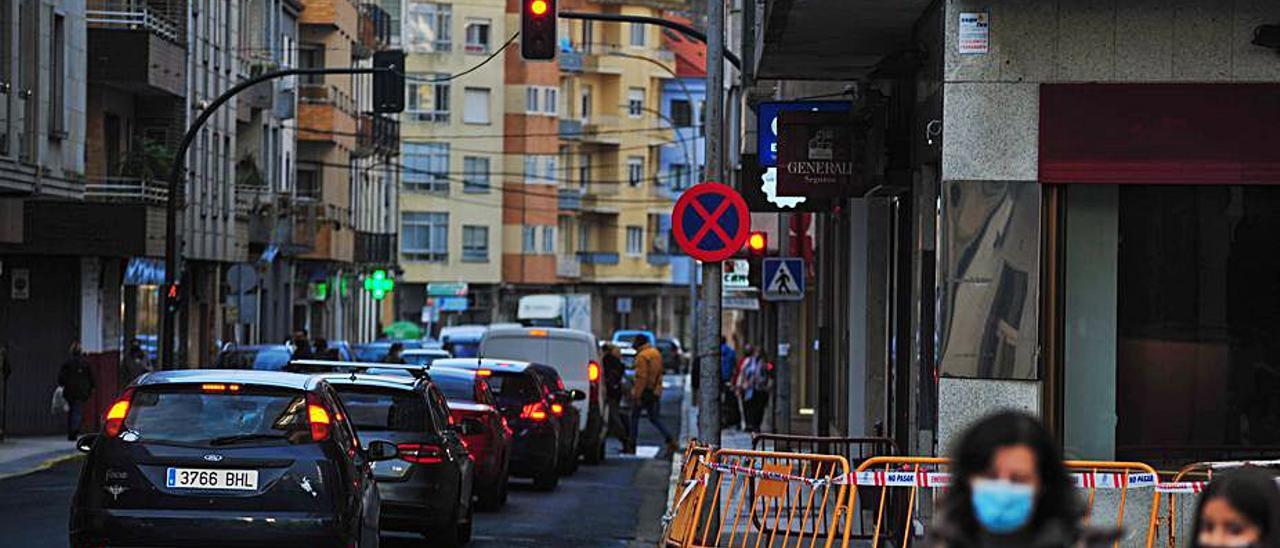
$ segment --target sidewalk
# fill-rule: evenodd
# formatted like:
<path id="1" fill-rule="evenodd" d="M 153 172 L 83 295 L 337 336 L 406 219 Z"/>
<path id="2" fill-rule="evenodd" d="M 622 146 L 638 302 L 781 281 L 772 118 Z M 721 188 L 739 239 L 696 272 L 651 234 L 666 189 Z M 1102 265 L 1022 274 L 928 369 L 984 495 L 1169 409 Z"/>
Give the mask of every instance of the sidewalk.
<path id="1" fill-rule="evenodd" d="M 0 443 L 0 480 L 37 472 L 69 460 L 79 458 L 84 455 L 77 450 L 73 441 L 66 440 L 64 436 L 12 436 Z"/>

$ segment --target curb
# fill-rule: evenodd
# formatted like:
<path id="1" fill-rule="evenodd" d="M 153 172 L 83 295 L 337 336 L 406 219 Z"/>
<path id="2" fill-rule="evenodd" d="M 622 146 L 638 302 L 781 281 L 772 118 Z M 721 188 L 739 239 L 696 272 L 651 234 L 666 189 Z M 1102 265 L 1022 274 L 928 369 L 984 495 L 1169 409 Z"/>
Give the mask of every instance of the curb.
<path id="1" fill-rule="evenodd" d="M 77 451 L 69 453 L 61 454 L 46 458 L 32 467 L 16 472 L 5 474 L 0 474 L 0 481 L 26 476 L 49 469 L 61 464 L 84 458 L 86 455 Z"/>

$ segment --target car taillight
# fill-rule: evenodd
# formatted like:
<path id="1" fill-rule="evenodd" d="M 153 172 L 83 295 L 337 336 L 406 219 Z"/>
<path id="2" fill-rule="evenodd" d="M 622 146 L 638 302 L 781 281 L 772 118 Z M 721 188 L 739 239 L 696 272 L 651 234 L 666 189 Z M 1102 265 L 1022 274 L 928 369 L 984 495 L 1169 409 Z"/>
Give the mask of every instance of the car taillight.
<path id="1" fill-rule="evenodd" d="M 408 443 L 397 444 L 400 459 L 416 464 L 438 464 L 443 462 L 443 456 L 444 452 L 440 446 L 430 444 Z"/>
<path id="2" fill-rule="evenodd" d="M 558 403 L 553 403 L 551 406 L 552 415 L 553 414 L 558 417 L 562 416 L 564 412 L 564 406 Z"/>
<path id="3" fill-rule="evenodd" d="M 313 441 L 324 441 L 328 439 L 331 431 L 331 419 L 329 413 L 318 398 L 312 395 L 308 395 L 307 402 L 308 419 Z"/>
<path id="4" fill-rule="evenodd" d="M 545 403 L 540 401 L 523 406 L 519 417 L 525 420 L 542 421 L 547 419 L 547 409 Z"/>
<path id="5" fill-rule="evenodd" d="M 599 380 L 600 376 L 600 366 L 596 361 L 592 361 L 588 363 L 588 378 L 590 382 L 595 382 Z"/>
<path id="6" fill-rule="evenodd" d="M 133 394 L 133 389 L 129 388 L 122 394 L 120 398 L 111 405 L 107 412 L 104 423 L 104 431 L 107 437 L 114 437 L 118 435 L 122 428 L 123 422 L 127 415 L 130 405 L 131 398 Z"/>

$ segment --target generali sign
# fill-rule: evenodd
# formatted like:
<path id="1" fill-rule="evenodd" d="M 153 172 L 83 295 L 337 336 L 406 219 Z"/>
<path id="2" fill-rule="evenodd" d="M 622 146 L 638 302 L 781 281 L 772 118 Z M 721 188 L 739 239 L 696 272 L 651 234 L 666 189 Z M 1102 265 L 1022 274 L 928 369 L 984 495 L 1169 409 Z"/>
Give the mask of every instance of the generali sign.
<path id="1" fill-rule="evenodd" d="M 859 196 L 863 194 L 853 159 L 852 132 L 847 113 L 819 112 L 784 112 L 779 115 L 777 191 L 781 195 L 821 198 Z"/>

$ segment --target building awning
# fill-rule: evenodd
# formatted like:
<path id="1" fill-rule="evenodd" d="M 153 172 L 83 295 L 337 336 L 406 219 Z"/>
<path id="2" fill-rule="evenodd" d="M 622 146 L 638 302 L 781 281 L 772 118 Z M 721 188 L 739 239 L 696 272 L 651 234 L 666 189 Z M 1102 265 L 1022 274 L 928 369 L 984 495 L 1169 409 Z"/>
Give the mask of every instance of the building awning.
<path id="1" fill-rule="evenodd" d="M 918 19 L 931 2 L 927 0 L 895 0 L 891 2 L 880 0 L 773 0 L 763 25 L 763 44 L 757 79 L 781 79 L 838 81 L 859 79 L 870 73 L 884 57 L 913 48 L 912 31 Z"/>

